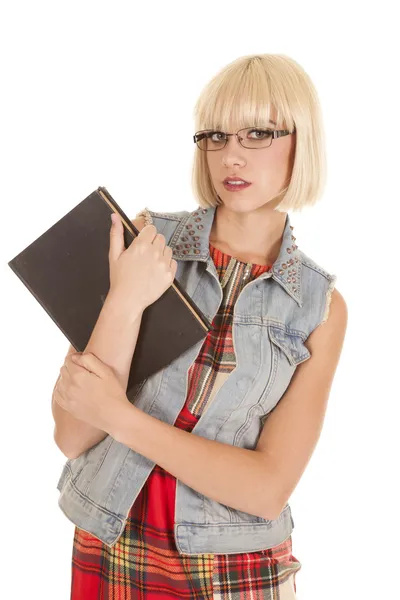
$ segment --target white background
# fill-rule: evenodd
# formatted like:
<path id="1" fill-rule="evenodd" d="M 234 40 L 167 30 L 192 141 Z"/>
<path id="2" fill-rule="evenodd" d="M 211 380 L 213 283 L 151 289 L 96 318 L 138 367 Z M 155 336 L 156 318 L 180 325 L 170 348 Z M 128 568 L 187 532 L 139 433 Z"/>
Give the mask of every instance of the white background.
<path id="1" fill-rule="evenodd" d="M 398 219 L 399 104 L 398 81 L 400 48 L 394 2 L 205 2 L 59 2 L 3 2 L 0 15 L 1 97 L 1 312 L 2 351 L 1 396 L 1 508 L 2 598 L 69 599 L 73 525 L 58 508 L 57 482 L 66 459 L 53 441 L 52 390 L 69 343 L 6 263 L 100 185 L 105 185 L 130 218 L 145 206 L 155 211 L 194 210 L 196 203 L 189 182 L 194 151 L 192 109 L 203 86 L 223 66 L 241 55 L 266 52 L 287 54 L 299 62 L 313 79 L 321 99 L 327 136 L 329 168 L 328 183 L 322 200 L 315 208 L 291 215 L 299 247 L 337 277 L 337 288 L 348 302 L 349 322 L 344 349 L 331 392 L 323 432 L 311 460 L 290 501 L 294 520 L 293 553 L 303 564 L 296 580 L 298 600 L 377 599 L 400 597 L 398 577 L 399 496 L 396 490 L 399 470 L 398 418 L 399 264 Z"/>

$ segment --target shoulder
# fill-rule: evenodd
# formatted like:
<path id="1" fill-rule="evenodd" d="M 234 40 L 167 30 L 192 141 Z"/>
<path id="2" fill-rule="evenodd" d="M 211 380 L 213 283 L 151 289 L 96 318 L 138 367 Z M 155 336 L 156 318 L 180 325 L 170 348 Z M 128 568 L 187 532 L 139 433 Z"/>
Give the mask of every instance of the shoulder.
<path id="1" fill-rule="evenodd" d="M 321 367 L 326 363 L 330 363 L 336 367 L 341 353 L 347 328 L 348 316 L 347 305 L 341 293 L 336 289 L 334 289 L 331 296 L 329 314 L 325 320 L 311 333 L 305 343 L 311 354 L 317 357 Z"/>
<path id="2" fill-rule="evenodd" d="M 323 346 L 327 344 L 336 344 L 337 349 L 341 348 L 347 326 L 348 314 L 347 304 L 342 294 L 336 287 L 337 276 L 328 271 L 304 253 L 300 252 L 302 264 L 302 274 L 303 280 L 306 280 L 306 286 L 310 291 L 311 303 L 315 302 L 316 296 L 320 295 L 323 311 L 309 339 L 309 344 L 315 344 L 317 342 Z"/>
<path id="3" fill-rule="evenodd" d="M 302 266 L 301 269 L 301 277 L 303 285 L 303 289 L 307 290 L 306 297 L 306 301 L 310 308 L 320 304 L 322 310 L 312 328 L 313 329 L 319 325 L 326 323 L 333 310 L 335 318 L 342 318 L 343 322 L 347 320 L 347 308 L 346 303 L 342 295 L 336 288 L 337 276 L 323 267 L 303 252 L 299 250 L 299 254 Z"/>
<path id="4" fill-rule="evenodd" d="M 299 253 L 301 261 L 303 268 L 303 274 L 316 277 L 320 276 L 321 279 L 325 279 L 328 283 L 336 279 L 336 276 L 330 273 L 324 268 L 299 249 Z"/>

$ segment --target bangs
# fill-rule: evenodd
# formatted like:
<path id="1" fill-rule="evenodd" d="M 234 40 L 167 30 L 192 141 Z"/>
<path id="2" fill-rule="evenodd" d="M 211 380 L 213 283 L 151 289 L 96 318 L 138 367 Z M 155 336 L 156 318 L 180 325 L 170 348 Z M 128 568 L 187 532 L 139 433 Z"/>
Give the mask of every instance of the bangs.
<path id="1" fill-rule="evenodd" d="M 288 100 L 283 92 L 281 76 L 274 78 L 274 73 L 266 73 L 262 62 L 254 60 L 247 63 L 237 64 L 212 80 L 200 98 L 195 110 L 197 126 L 197 130 L 206 129 L 213 129 L 227 131 L 235 131 L 242 128 L 254 126 L 276 129 L 287 128 L 291 130 L 295 127 Z M 269 121 L 276 121 L 276 125 Z"/>
<path id="2" fill-rule="evenodd" d="M 308 73 L 293 59 L 285 55 L 277 54 L 258 54 L 240 57 L 223 68 L 208 82 L 198 98 L 194 108 L 194 120 L 195 132 L 205 129 L 218 130 L 233 133 L 242 128 L 253 127 L 276 129 L 286 129 L 291 133 L 296 131 L 293 163 L 289 182 L 270 201 L 278 204 L 276 210 L 283 212 L 290 210 L 300 211 L 306 206 L 311 206 L 319 200 L 325 187 L 327 170 L 324 129 L 320 104 L 317 91 Z M 208 155 L 195 145 L 192 178 L 193 190 L 200 206 L 204 208 L 220 206 L 221 202 L 212 180 L 208 163 Z M 277 122 L 272 124 L 270 120 Z"/>

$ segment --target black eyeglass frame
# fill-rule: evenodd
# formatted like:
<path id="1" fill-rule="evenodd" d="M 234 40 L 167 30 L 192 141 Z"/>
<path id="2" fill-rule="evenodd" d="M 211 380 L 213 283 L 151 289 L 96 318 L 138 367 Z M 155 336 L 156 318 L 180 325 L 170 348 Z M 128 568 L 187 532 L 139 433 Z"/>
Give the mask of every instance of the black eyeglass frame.
<path id="1" fill-rule="evenodd" d="M 249 127 L 243 128 L 239 130 L 235 133 L 227 133 L 219 130 L 215 130 L 209 129 L 199 131 L 194 134 L 193 139 L 199 149 L 203 151 L 217 151 L 221 150 L 225 148 L 228 140 L 228 136 L 236 136 L 240 145 L 246 149 L 261 149 L 268 148 L 272 145 L 272 141 L 277 138 L 286 136 L 296 132 L 296 128 L 295 127 L 292 133 L 288 130 L 274 130 L 266 128 L 253 126 L 255 127 Z M 265 146 L 258 148 L 251 148 L 247 147 L 242 144 L 240 136 L 238 135 L 240 131 L 249 130 L 247 129 L 252 129 L 257 130 L 262 129 L 268 131 L 272 133 L 271 142 L 269 146 Z M 217 133 L 222 133 L 226 136 L 224 145 L 220 148 L 212 149 L 204 149 L 199 146 L 197 142 L 207 136 L 203 135 L 208 132 Z"/>

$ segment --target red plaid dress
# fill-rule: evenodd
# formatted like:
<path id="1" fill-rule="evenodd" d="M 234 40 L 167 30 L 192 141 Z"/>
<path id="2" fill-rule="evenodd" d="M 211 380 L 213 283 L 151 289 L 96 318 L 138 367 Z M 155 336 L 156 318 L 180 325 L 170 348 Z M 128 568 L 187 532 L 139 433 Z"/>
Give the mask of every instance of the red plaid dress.
<path id="1" fill-rule="evenodd" d="M 169 599 L 258 600 L 264 599 L 279 600 L 295 598 L 295 575 L 302 565 L 293 555 L 291 537 L 273 548 L 250 553 L 224 554 L 180 555 L 174 542 L 174 521 L 176 478 L 156 464 L 130 511 L 124 532 L 111 549 L 95 537 L 79 528 L 75 528 L 72 559 L 71 600 L 77 600 L 165 600 Z M 223 287 L 224 297 L 213 323 L 215 330 L 209 333 L 188 374 L 188 391 L 185 404 L 177 418 L 175 426 L 188 431 L 192 430 L 202 413 L 207 409 L 220 386 L 236 365 L 232 340 L 232 320 L 234 304 L 244 285 L 271 267 L 240 262 L 210 245 L 210 252 Z"/>

